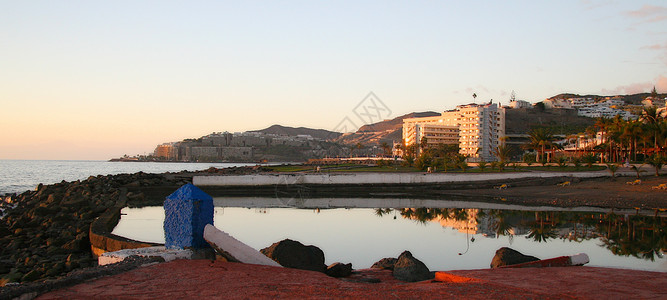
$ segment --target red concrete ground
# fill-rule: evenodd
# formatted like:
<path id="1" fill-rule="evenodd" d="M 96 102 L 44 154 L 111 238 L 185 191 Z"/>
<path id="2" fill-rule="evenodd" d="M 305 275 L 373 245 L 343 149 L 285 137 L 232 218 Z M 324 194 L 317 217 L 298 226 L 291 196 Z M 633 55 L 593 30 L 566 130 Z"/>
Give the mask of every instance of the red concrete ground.
<path id="1" fill-rule="evenodd" d="M 36 299 L 108 299 L 199 298 L 251 299 L 260 298 L 361 298 L 382 299 L 389 298 L 412 299 L 434 298 L 477 299 L 511 299 L 522 298 L 545 299 L 598 299 L 602 298 L 615 299 L 639 298 L 644 299 L 667 299 L 667 273 L 584 267 L 505 269 L 461 271 L 451 271 L 445 282 L 429 281 L 405 283 L 393 279 L 391 271 L 366 269 L 346 280 L 335 279 L 320 273 L 301 270 L 205 260 L 178 260 L 138 269 L 114 276 L 106 277 L 42 295 Z M 380 283 L 362 282 L 369 279 L 380 279 Z"/>

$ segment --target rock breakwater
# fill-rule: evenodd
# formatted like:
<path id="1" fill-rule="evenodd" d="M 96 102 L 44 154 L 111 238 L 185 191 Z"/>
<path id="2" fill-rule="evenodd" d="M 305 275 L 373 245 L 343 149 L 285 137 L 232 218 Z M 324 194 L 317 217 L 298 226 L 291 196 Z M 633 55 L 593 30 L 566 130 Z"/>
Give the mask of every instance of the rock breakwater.
<path id="1" fill-rule="evenodd" d="M 96 266 L 96 260 L 91 251 L 89 235 L 91 223 L 108 209 L 117 205 L 119 200 L 120 187 L 127 186 L 178 186 L 188 181 L 187 176 L 172 174 L 149 174 L 141 173 L 90 177 L 84 181 L 65 182 L 49 185 L 40 185 L 33 191 L 28 191 L 21 194 L 8 196 L 4 199 L 3 216 L 0 220 L 0 271 L 0 283 L 15 282 L 27 282 L 43 279 L 60 277 L 75 269 Z"/>

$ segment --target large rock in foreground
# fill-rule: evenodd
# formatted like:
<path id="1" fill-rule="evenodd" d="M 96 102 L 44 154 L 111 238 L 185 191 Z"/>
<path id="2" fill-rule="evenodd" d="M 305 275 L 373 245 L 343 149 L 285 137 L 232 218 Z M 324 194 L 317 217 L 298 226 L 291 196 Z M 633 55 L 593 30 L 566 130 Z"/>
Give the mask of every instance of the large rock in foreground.
<path id="1" fill-rule="evenodd" d="M 502 247 L 496 251 L 495 256 L 494 256 L 490 265 L 491 268 L 496 268 L 498 267 L 512 265 L 541 260 L 533 256 L 525 255 L 513 249 L 505 247 Z"/>
<path id="2" fill-rule="evenodd" d="M 371 268 L 375 268 L 384 269 L 393 270 L 397 260 L 396 258 L 384 258 L 379 261 L 375 262 L 371 267 Z"/>
<path id="3" fill-rule="evenodd" d="M 328 266 L 325 273 L 329 276 L 338 278 L 351 276 L 352 272 L 352 264 L 350 263 L 346 264 L 338 262 L 337 262 L 333 264 L 329 266 Z"/>
<path id="4" fill-rule="evenodd" d="M 322 250 L 315 246 L 310 245 L 306 246 L 299 242 L 288 239 L 285 239 L 259 251 L 285 267 L 322 272 L 326 271 L 327 267 L 324 262 L 325 262 L 324 254 Z"/>
<path id="5" fill-rule="evenodd" d="M 404 251 L 398 258 L 395 264 L 394 263 L 393 276 L 397 279 L 403 281 L 410 282 L 414 282 L 426 280 L 433 278 L 431 273 L 424 263 L 417 259 L 413 257 L 409 251 Z"/>

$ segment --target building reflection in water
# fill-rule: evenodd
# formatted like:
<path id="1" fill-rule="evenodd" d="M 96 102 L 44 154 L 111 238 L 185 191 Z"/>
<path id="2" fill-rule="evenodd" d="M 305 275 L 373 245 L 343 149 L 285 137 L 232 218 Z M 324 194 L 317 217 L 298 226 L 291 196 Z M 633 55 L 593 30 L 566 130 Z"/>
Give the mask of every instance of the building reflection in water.
<path id="1" fill-rule="evenodd" d="M 549 242 L 553 240 L 567 240 L 577 242 L 599 238 L 602 244 L 598 246 L 604 247 L 615 255 L 624 256 L 631 256 L 653 261 L 657 258 L 662 258 L 667 249 L 667 219 L 658 215 L 651 216 L 635 214 L 595 213 L 583 212 L 543 211 L 523 211 L 492 209 L 434 208 L 375 208 L 375 214 L 380 217 L 397 213 L 404 218 L 413 220 L 420 223 L 437 222 L 443 227 L 452 228 L 462 233 L 471 234 L 480 234 L 487 237 L 509 236 L 511 242 L 515 236 L 523 236 L 536 242 Z"/>

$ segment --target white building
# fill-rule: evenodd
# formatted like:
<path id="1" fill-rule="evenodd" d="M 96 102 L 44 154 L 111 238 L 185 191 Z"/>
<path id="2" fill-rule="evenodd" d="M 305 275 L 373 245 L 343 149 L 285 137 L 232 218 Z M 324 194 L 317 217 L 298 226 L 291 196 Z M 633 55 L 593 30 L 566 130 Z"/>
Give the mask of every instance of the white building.
<path id="1" fill-rule="evenodd" d="M 477 161 L 481 160 L 490 161 L 494 160 L 493 150 L 502 143 L 502 139 L 505 135 L 505 109 L 495 104 L 490 103 L 485 105 L 470 104 L 458 106 L 455 110 L 443 112 L 440 116 L 433 117 L 404 119 L 403 132 L 403 138 L 406 146 L 419 143 L 424 136 L 428 144 L 458 144 L 460 153 L 470 157 L 470 161 Z"/>
<path id="2" fill-rule="evenodd" d="M 625 105 L 625 101 L 618 97 L 613 97 L 611 98 L 607 98 L 603 101 L 597 104 L 598 106 L 615 107 L 623 107 L 621 106 Z"/>
<path id="3" fill-rule="evenodd" d="M 567 109 L 571 109 L 572 107 L 571 103 L 567 100 L 563 99 L 547 99 L 543 101 L 545 108 L 549 109 L 560 108 Z"/>
<path id="4" fill-rule="evenodd" d="M 414 144 L 420 144 L 423 138 L 426 138 L 426 142 L 430 145 L 443 144 L 459 144 L 459 128 L 456 117 L 443 118 L 444 113 L 440 116 L 417 118 L 408 118 L 403 120 L 403 139 L 406 146 Z"/>
<path id="5" fill-rule="evenodd" d="M 532 108 L 532 104 L 530 102 L 522 100 L 516 100 L 510 102 L 509 107 L 513 109 L 526 108 Z"/>
<path id="6" fill-rule="evenodd" d="M 592 105 L 595 103 L 594 99 L 589 97 L 588 98 L 584 98 L 583 97 L 579 98 L 569 98 L 568 100 L 573 108 L 578 108 Z"/>

